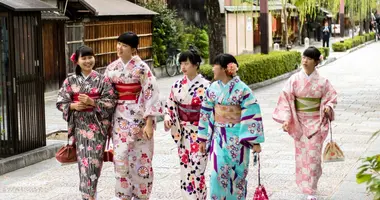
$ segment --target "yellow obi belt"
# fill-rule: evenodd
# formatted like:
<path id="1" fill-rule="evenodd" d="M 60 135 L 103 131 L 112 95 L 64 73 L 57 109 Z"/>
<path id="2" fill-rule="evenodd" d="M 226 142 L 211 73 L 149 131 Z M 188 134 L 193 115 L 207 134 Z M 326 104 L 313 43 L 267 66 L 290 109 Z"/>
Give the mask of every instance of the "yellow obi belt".
<path id="1" fill-rule="evenodd" d="M 215 106 L 215 122 L 217 122 L 223 124 L 236 124 L 240 123 L 241 119 L 241 107 L 237 105 L 219 105 L 219 104 Z"/>
<path id="2" fill-rule="evenodd" d="M 321 99 L 322 98 L 318 98 L 300 97 L 296 97 L 295 103 L 296 111 L 303 112 L 318 112 L 320 111 Z"/>

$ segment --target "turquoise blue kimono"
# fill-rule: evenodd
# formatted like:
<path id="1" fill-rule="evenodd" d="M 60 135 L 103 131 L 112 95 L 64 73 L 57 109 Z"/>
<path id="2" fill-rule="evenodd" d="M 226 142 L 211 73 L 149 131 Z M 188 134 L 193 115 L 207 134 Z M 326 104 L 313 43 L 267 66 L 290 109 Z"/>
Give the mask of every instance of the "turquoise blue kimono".
<path id="1" fill-rule="evenodd" d="M 250 88 L 236 76 L 229 82 L 225 85 L 220 81 L 213 82 L 206 92 L 206 97 L 202 104 L 199 126 L 198 137 L 200 141 L 206 142 L 207 149 L 212 166 L 210 184 L 210 199 L 215 200 L 229 200 L 236 199 L 245 200 L 247 192 L 247 182 L 246 178 L 248 173 L 249 160 L 250 156 L 250 149 L 256 144 L 264 142 L 263 126 L 262 121 L 260 107 Z M 240 123 L 234 124 L 222 124 L 214 121 L 214 109 L 216 104 L 227 105 L 240 105 L 241 109 L 241 116 Z"/>

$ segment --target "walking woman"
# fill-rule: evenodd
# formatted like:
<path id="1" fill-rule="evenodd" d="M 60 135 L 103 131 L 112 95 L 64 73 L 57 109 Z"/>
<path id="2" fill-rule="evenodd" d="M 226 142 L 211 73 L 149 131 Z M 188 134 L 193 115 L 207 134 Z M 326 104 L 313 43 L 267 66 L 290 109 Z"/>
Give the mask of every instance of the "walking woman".
<path id="1" fill-rule="evenodd" d="M 321 53 L 316 47 L 310 47 L 304 51 L 302 61 L 303 69 L 288 80 L 279 98 L 278 103 L 273 115 L 273 119 L 277 122 L 282 124 L 283 130 L 289 134 L 295 140 L 296 182 L 304 194 L 308 195 L 308 200 L 316 200 L 315 194 L 317 190 L 318 180 L 322 174 L 321 161 L 321 156 L 323 144 L 329 131 L 328 120 L 334 120 L 334 109 L 337 103 L 337 93 L 329 81 L 325 78 L 319 75 L 316 67 L 320 62 Z"/>
<path id="2" fill-rule="evenodd" d="M 88 200 L 92 200 L 96 199 L 97 184 L 101 172 L 103 161 L 103 154 L 108 131 L 116 102 L 116 96 L 110 80 L 92 69 L 95 64 L 95 60 L 93 50 L 87 46 L 82 46 L 76 50 L 71 59 L 76 66 L 75 74 L 67 78 L 63 83 L 58 95 L 57 108 L 63 112 L 63 117 L 68 123 L 68 131 L 69 137 L 73 136 L 76 144 L 78 165 L 79 166 L 80 184 L 79 188 L 82 194 L 82 198 Z"/>
<path id="3" fill-rule="evenodd" d="M 205 91 L 210 83 L 200 74 L 198 74 L 199 67 L 201 62 L 201 58 L 194 48 L 189 51 L 187 51 L 180 54 L 179 59 L 184 76 L 175 82 L 171 89 L 169 97 L 167 100 L 165 112 L 165 122 L 164 122 L 166 131 L 171 130 L 172 137 L 177 145 L 180 162 L 181 191 L 183 199 L 188 200 L 205 200 L 207 195 L 204 175 L 207 161 L 207 154 L 200 152 L 199 148 L 198 133 L 198 126 L 201 104 L 205 97 Z"/>
<path id="4" fill-rule="evenodd" d="M 251 148 L 255 152 L 260 152 L 261 148 L 260 143 L 264 142 L 264 137 L 262 120 L 260 107 L 250 88 L 243 82 L 239 78 L 236 73 L 239 66 L 235 58 L 229 54 L 220 54 L 215 58 L 213 68 L 215 83 L 214 81 L 206 91 L 206 97 L 202 104 L 199 124 L 198 137 L 201 142 L 200 148 L 202 152 L 208 150 L 212 168 L 211 172 L 210 187 L 210 199 L 240 199 L 245 200 L 247 192 L 247 178 Z"/>
<path id="5" fill-rule="evenodd" d="M 116 182 L 116 189 L 115 193 L 116 197 L 123 200 L 136 199 L 149 199 L 152 188 L 153 180 L 153 175 L 152 162 L 154 145 L 153 134 L 155 126 L 155 117 L 163 114 L 163 108 L 159 100 L 159 95 L 158 86 L 156 80 L 147 64 L 143 62 L 137 54 L 139 39 L 135 33 L 127 32 L 119 36 L 117 40 L 117 54 L 119 58 L 108 66 L 105 73 L 106 77 L 109 77 L 115 86 L 119 96 L 118 102 L 113 119 L 113 127 L 112 131 L 114 150 L 114 159 Z"/>

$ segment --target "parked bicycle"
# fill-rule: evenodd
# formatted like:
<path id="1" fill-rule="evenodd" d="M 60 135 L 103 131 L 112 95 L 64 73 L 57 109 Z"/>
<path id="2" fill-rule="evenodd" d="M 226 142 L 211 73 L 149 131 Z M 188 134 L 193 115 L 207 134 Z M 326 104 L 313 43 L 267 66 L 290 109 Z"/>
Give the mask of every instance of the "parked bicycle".
<path id="1" fill-rule="evenodd" d="M 182 72 L 179 61 L 179 57 L 181 50 L 179 49 L 170 49 L 169 54 L 169 56 L 166 62 L 166 64 L 165 68 L 168 75 L 168 76 L 172 77 L 176 75 L 182 73 Z"/>

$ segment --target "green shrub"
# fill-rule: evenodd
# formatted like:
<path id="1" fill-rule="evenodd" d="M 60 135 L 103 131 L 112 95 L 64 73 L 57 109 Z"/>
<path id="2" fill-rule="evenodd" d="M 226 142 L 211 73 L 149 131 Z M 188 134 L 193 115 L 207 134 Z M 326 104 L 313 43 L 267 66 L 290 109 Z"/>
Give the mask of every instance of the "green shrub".
<path id="1" fill-rule="evenodd" d="M 236 58 L 239 64 L 239 69 L 238 74 L 243 82 L 244 81 L 247 85 L 251 84 L 261 82 L 281 75 L 294 70 L 297 68 L 301 61 L 301 53 L 294 51 L 274 51 L 276 52 L 271 52 L 267 55 L 257 54 L 248 54 L 244 55 L 236 56 Z M 213 77 L 212 67 L 209 65 L 201 65 L 200 70 L 201 74 L 210 81 Z"/>
<path id="2" fill-rule="evenodd" d="M 180 49 L 183 51 L 187 50 L 191 44 L 192 45 L 195 46 L 199 51 L 202 58 L 204 59 L 208 59 L 209 57 L 209 40 L 207 31 L 207 27 L 205 27 L 201 29 L 195 26 L 189 25 L 191 26 L 184 27 L 183 32 L 180 37 L 180 43 L 181 41 Z"/>
<path id="3" fill-rule="evenodd" d="M 375 33 L 371 32 L 372 33 L 365 34 L 361 36 L 356 36 L 353 38 L 348 39 L 344 40 L 344 43 L 338 42 L 333 44 L 332 46 L 334 51 L 337 52 L 342 52 L 365 43 L 366 42 L 370 41 L 375 39 Z"/>
<path id="4" fill-rule="evenodd" d="M 372 193 L 374 196 L 373 200 L 380 200 L 380 154 L 379 154 L 368 157 L 360 159 L 362 160 L 362 165 L 357 169 L 359 170 L 356 176 L 356 180 L 358 184 L 366 184 L 366 188 L 368 192 Z M 376 132 L 375 132 L 371 138 L 370 140 L 379 136 L 380 134 L 380 130 Z"/>
<path id="5" fill-rule="evenodd" d="M 327 59 L 329 56 L 330 52 L 330 48 L 326 47 L 323 47 L 319 48 L 319 50 L 323 56 L 324 59 Z"/>
<path id="6" fill-rule="evenodd" d="M 168 48 L 178 48 L 180 45 L 180 41 L 179 37 L 181 34 L 178 25 L 179 24 L 184 22 L 178 22 L 177 13 L 173 10 L 169 9 L 167 5 L 158 0 L 149 1 L 143 6 L 153 11 L 159 13 L 153 17 L 153 52 L 154 66 L 159 67 L 165 64 L 168 56 Z"/>
<path id="7" fill-rule="evenodd" d="M 369 34 L 370 36 L 370 40 L 375 40 L 376 34 L 377 33 L 371 32 Z"/>
<path id="8" fill-rule="evenodd" d="M 336 52 L 342 52 L 346 51 L 346 47 L 345 43 L 336 42 L 338 43 L 334 43 L 333 42 L 332 47 L 335 53 Z"/>

